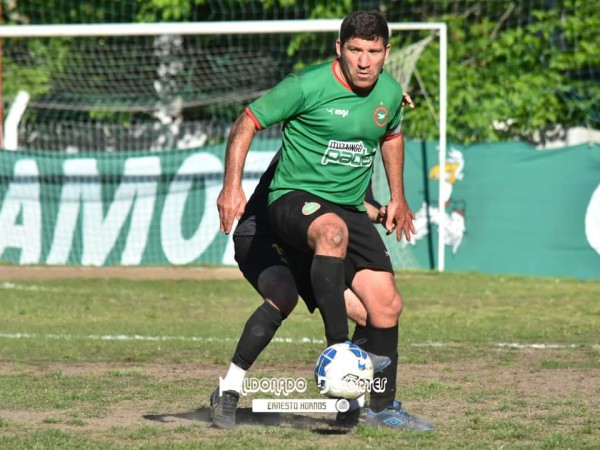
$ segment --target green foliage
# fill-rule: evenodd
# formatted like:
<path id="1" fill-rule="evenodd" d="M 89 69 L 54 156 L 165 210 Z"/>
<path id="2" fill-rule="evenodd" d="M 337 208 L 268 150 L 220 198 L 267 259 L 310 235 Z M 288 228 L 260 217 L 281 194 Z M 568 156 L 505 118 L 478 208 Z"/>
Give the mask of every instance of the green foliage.
<path id="1" fill-rule="evenodd" d="M 25 61 L 14 61 L 7 57 L 3 58 L 3 72 L 11 75 L 3 77 L 2 95 L 12 99 L 20 90 L 24 90 L 34 97 L 48 93 L 50 89 L 50 82 L 53 73 L 61 68 L 61 62 L 68 53 L 68 39 L 55 39 L 50 42 L 46 41 L 42 42 L 36 39 L 22 40 L 15 39 L 3 44 L 5 47 L 12 46 L 27 46 L 29 58 Z"/>
<path id="2" fill-rule="evenodd" d="M 354 9 L 352 0 L 344 0 L 337 2 L 328 2 L 318 3 L 311 13 L 311 18 L 318 19 L 329 19 L 343 17 Z M 314 47 L 317 40 L 314 33 L 306 33 L 293 36 L 287 48 L 287 54 L 290 56 L 297 54 L 303 48 L 309 46 Z M 320 47 L 318 54 L 324 56 L 321 60 L 333 58 L 335 56 L 331 51 L 331 45 L 327 48 Z M 302 61 L 295 65 L 295 70 L 299 70 L 308 65 L 313 64 L 320 61 Z"/>
<path id="3" fill-rule="evenodd" d="M 264 7 L 269 9 L 276 8 L 279 6 L 281 7 L 285 7 L 292 6 L 296 4 L 296 0 L 264 0 Z"/>
<path id="4" fill-rule="evenodd" d="M 2 1 L 4 22 L 10 24 L 47 24 L 116 22 L 116 12 L 128 14 L 135 10 L 135 0 L 117 0 L 108 2 L 95 0 L 80 0 L 76 1 L 54 0 L 11 0 L 13 1 Z"/>
<path id="5" fill-rule="evenodd" d="M 448 132 L 450 140 L 467 143 L 478 141 L 494 141 L 517 139 L 537 143 L 542 142 L 554 133 L 557 123 L 566 128 L 579 125 L 599 126 L 600 122 L 600 84 L 585 73 L 600 69 L 600 16 L 592 11 L 589 1 L 565 1 L 562 9 L 534 10 L 529 20 L 515 27 L 485 17 L 467 22 L 462 14 L 447 15 L 433 20 L 440 20 L 448 23 Z M 411 112 L 406 135 L 428 139 L 437 138 L 437 125 L 428 120 L 429 111 L 424 107 Z M 429 48 L 418 64 L 418 69 L 429 88 L 438 84 L 438 44 Z M 429 92 L 437 105 L 438 91 Z"/>
<path id="6" fill-rule="evenodd" d="M 317 19 L 336 18 L 343 17 L 347 14 L 354 9 L 352 0 L 342 0 L 335 2 L 317 2 L 313 10 L 311 11 L 310 18 Z"/>
<path id="7" fill-rule="evenodd" d="M 179 21 L 183 20 L 187 21 L 191 20 L 192 11 L 194 5 L 202 5 L 207 2 L 204 0 L 195 0 L 191 1 L 187 0 L 136 0 L 140 8 L 136 18 L 136 22 L 154 22 L 158 20 L 167 21 Z"/>

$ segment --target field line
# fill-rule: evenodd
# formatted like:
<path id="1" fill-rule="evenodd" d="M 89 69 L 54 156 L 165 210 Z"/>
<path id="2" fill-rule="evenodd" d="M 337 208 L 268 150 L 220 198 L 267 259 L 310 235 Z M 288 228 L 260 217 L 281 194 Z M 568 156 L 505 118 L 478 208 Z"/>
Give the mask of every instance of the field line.
<path id="1" fill-rule="evenodd" d="M 106 341 L 173 341 L 196 342 L 237 342 L 237 339 L 225 337 L 219 338 L 211 337 L 189 336 L 159 336 L 127 335 L 123 334 L 117 335 L 83 335 L 61 334 L 21 333 L 0 333 L 0 338 L 7 339 L 37 339 L 60 340 L 74 340 L 79 339 L 83 340 Z M 488 344 L 494 347 L 514 349 L 563 349 L 583 347 L 583 345 L 569 344 L 535 343 L 500 342 Z M 297 344 L 307 343 L 324 345 L 325 341 L 322 339 L 305 337 L 295 338 L 290 338 L 274 337 L 272 343 Z M 464 343 L 442 342 L 418 342 L 409 344 L 415 347 L 452 347 L 464 345 Z"/>
<path id="2" fill-rule="evenodd" d="M 18 333 L 0 333 L 0 338 L 13 339 L 29 339 L 38 338 L 52 340 L 73 340 L 78 339 L 87 340 L 110 341 L 177 341 L 200 342 L 237 342 L 237 339 L 229 338 L 225 337 L 221 338 L 189 336 L 155 336 L 133 335 L 83 335 L 61 334 Z M 307 343 L 324 344 L 325 340 L 305 337 L 299 338 L 281 338 L 275 337 L 271 342 L 280 343 Z"/>

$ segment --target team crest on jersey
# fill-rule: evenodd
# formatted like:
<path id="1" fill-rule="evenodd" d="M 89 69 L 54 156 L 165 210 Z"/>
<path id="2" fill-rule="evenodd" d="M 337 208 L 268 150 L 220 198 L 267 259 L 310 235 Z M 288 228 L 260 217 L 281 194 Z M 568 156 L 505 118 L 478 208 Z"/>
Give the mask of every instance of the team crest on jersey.
<path id="1" fill-rule="evenodd" d="M 310 215 L 316 212 L 322 206 L 318 203 L 314 202 L 306 202 L 303 207 L 302 210 L 302 214 L 306 216 Z"/>
<path id="2" fill-rule="evenodd" d="M 384 127 L 388 122 L 389 112 L 383 105 L 381 105 L 377 108 L 376 108 L 373 114 L 373 118 L 376 125 L 380 127 Z"/>

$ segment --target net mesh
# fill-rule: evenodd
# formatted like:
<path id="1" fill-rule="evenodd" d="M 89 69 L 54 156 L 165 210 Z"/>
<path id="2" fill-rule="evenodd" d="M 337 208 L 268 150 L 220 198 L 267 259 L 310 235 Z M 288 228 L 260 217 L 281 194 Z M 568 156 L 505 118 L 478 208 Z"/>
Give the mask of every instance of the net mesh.
<path id="1" fill-rule="evenodd" d="M 190 148 L 223 142 L 234 119 L 245 105 L 271 88 L 288 73 L 309 64 L 331 57 L 336 36 L 333 31 L 306 35 L 263 34 L 259 35 L 201 36 L 185 35 L 85 37 L 73 38 L 36 38 L 26 44 L 15 39 L 5 46 L 5 57 L 12 62 L 16 77 L 9 77 L 6 86 L 7 91 L 24 91 L 30 93 L 30 100 L 20 121 L 18 140 L 19 149 L 42 150 L 59 150 L 73 152 L 159 150 Z M 413 70 L 417 58 L 433 37 L 429 36 L 392 54 L 386 67 L 406 85 Z M 57 47 L 59 52 L 39 52 L 32 59 L 26 49 Z M 38 75 L 42 68 L 48 77 L 40 82 Z"/>
<path id="2" fill-rule="evenodd" d="M 425 0 L 385 1 L 363 0 L 328 2 L 315 0 L 273 1 L 206 0 L 201 2 L 176 2 L 125 0 L 29 0 L 3 2 L 3 21 L 9 24 L 72 24 L 176 22 L 329 18 L 342 17 L 351 9 L 381 9 L 390 22 L 414 22 L 443 21 L 449 24 L 449 91 L 462 94 L 449 97 L 449 110 L 458 112 L 449 123 L 448 136 L 451 141 L 462 143 L 514 139 L 528 141 L 538 146 L 562 138 L 566 130 L 573 127 L 600 128 L 600 20 L 597 1 L 571 0 L 515 0 L 507 3 L 494 0 Z M 152 102 L 167 102 L 168 88 L 157 100 L 152 83 L 128 85 L 129 81 L 120 76 L 130 70 L 127 65 L 134 65 L 142 80 L 157 68 L 150 58 L 173 58 L 169 66 L 173 71 L 177 65 L 177 54 L 194 56 L 199 63 L 227 68 L 222 78 L 215 72 L 208 72 L 203 80 L 228 80 L 228 76 L 240 75 L 240 90 L 249 76 L 239 66 L 223 63 L 219 48 L 241 49 L 240 62 L 264 61 L 273 58 L 281 65 L 274 69 L 282 72 L 302 59 L 301 53 L 315 52 L 310 39 L 321 39 L 318 35 L 304 36 L 293 45 L 285 35 L 271 35 L 255 39 L 256 47 L 249 50 L 243 42 L 236 47 L 233 37 L 214 41 L 214 50 L 200 42 L 195 56 L 184 38 L 182 44 L 164 37 L 163 42 L 132 42 L 121 45 L 113 40 L 90 41 L 87 52 L 72 66 L 70 83 L 81 84 L 81 74 L 86 74 L 88 82 L 107 83 L 111 89 L 122 89 L 105 102 L 93 100 L 98 109 L 93 120 L 105 119 L 110 100 L 121 107 L 139 102 L 137 113 L 121 113 L 120 121 L 130 123 L 147 122 L 148 109 Z M 59 99 L 50 82 L 56 68 L 68 71 L 69 46 L 59 40 L 48 43 L 5 40 L 3 107 L 7 110 L 25 80 L 33 102 L 44 102 L 46 108 L 35 115 L 37 122 L 44 115 L 61 121 L 74 120 L 47 106 L 73 100 L 66 95 Z M 422 101 L 429 99 L 430 107 L 417 109 L 405 125 L 408 135 L 426 140 L 437 139 L 437 125 L 429 119 L 437 103 L 437 52 L 435 43 L 422 59 L 418 72 L 421 81 L 411 94 Z M 168 84 L 182 83 L 188 90 L 180 102 L 208 102 L 208 95 L 217 94 L 229 102 L 229 92 L 215 93 L 212 86 L 201 92 L 193 88 L 198 79 L 186 71 L 184 81 L 170 74 Z M 198 110 L 199 105 L 192 111 L 186 109 L 182 121 L 199 116 L 213 116 Z M 331 55 L 331 39 L 317 46 L 323 55 Z M 262 75 L 253 78 L 254 83 L 269 82 Z M 96 65 L 105 66 L 104 72 L 90 72 Z M 100 94 L 84 91 L 89 100 Z M 118 87 L 111 83 L 111 74 L 115 74 Z M 266 69 L 259 64 L 252 64 L 253 70 Z M 113 137 L 117 132 L 104 125 Z M 401 45 L 420 40 L 421 36 Z M 40 99 L 41 94 L 54 98 Z M 225 114 L 218 105 L 219 114 Z"/>
<path id="3" fill-rule="evenodd" d="M 55 54 L 39 55 L 28 63 L 25 52 L 20 52 L 26 45 L 5 45 L 5 53 L 18 67 L 20 83 L 14 90 L 30 91 L 32 95 L 19 130 L 19 146 L 24 149 L 90 151 L 166 150 L 222 142 L 230 124 L 244 105 L 278 82 L 292 67 L 285 56 L 285 47 L 280 36 L 234 36 L 218 37 L 165 35 L 149 37 L 135 37 L 127 36 L 90 38 L 40 39 L 28 43 L 27 47 L 54 45 L 62 49 L 60 58 Z M 29 74 L 28 66 L 42 67 L 50 75 L 43 84 Z"/>
<path id="4" fill-rule="evenodd" d="M 234 264 L 231 238 L 220 234 L 215 205 L 222 181 L 224 146 L 232 122 L 247 103 L 260 96 L 288 74 L 307 65 L 332 58 L 337 32 L 316 33 L 200 36 L 194 35 L 118 36 L 87 38 L 57 38 L 15 39 L 6 48 L 7 58 L 18 62 L 20 90 L 28 91 L 31 96 L 19 125 L 19 152 L 4 152 L 0 176 L 8 182 L 0 186 L 0 226 L 4 231 L 0 238 L 0 259 L 23 264 L 132 265 L 167 264 Z M 385 69 L 407 86 L 419 58 L 434 39 L 430 31 L 415 31 L 404 37 L 418 39 L 405 46 L 395 45 Z M 257 134 L 245 168 L 244 188 L 248 197 L 280 143 L 280 127 L 272 127 Z M 389 251 L 395 268 L 418 267 L 411 249 L 393 245 Z M 56 52 L 40 51 L 32 55 L 23 49 L 55 47 Z M 375 185 L 375 197 L 385 196 L 385 183 Z M 42 79 L 33 76 L 41 66 L 49 76 Z"/>

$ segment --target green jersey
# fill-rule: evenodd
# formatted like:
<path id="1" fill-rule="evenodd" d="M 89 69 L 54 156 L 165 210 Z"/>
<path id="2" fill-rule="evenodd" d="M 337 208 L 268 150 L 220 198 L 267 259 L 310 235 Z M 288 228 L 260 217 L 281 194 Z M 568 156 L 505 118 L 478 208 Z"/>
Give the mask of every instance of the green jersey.
<path id="1" fill-rule="evenodd" d="M 302 190 L 339 205 L 365 211 L 363 202 L 372 172 L 374 157 L 381 140 L 399 137 L 402 111 L 402 86 L 385 71 L 381 73 L 375 86 L 368 95 L 360 95 L 352 91 L 348 85 L 336 75 L 336 65 L 340 63 L 336 60 L 308 68 L 298 75 L 289 75 L 269 92 L 249 105 L 246 111 L 260 130 L 283 120 L 282 137 L 282 154 L 270 187 L 269 204 L 290 191 Z"/>

